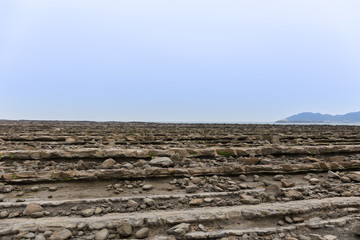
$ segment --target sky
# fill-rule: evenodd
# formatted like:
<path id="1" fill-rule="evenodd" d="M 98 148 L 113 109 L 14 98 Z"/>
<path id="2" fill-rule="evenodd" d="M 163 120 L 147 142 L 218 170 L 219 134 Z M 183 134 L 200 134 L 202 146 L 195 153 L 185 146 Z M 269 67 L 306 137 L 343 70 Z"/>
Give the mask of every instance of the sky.
<path id="1" fill-rule="evenodd" d="M 360 111 L 360 1 L 356 0 L 188 0 L 175 1 L 163 0 L 105 0 L 101 1 L 85 0 L 1 0 L 0 5 L 0 119 L 83 120 L 106 121 L 212 122 L 271 122 L 302 112 L 315 112 L 337 114 Z"/>

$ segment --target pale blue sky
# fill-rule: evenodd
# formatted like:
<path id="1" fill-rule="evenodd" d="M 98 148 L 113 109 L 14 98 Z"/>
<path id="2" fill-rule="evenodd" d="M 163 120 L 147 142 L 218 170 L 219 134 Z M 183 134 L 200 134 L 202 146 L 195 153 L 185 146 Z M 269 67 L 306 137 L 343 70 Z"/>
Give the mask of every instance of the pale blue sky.
<path id="1" fill-rule="evenodd" d="M 263 122 L 274 121 L 304 111 L 338 114 L 360 110 L 360 1 L 338 0 L 250 0 L 246 1 L 236 0 L 183 0 L 179 1 L 137 0 L 106 0 L 102 1 L 82 0 L 1 0 L 0 5 L 0 119 L 36 119 L 146 121 L 227 122 L 243 122 L 250 121 Z"/>

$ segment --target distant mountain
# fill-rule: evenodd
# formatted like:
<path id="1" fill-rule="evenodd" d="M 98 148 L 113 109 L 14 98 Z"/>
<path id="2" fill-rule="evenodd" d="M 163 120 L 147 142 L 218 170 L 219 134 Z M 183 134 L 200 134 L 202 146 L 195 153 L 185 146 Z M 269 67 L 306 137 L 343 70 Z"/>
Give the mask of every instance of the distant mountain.
<path id="1" fill-rule="evenodd" d="M 297 123 L 301 122 L 312 123 L 312 122 L 317 123 L 334 123 L 332 122 L 341 123 L 356 122 L 360 122 L 360 110 L 359 112 L 355 112 L 349 113 L 342 115 L 336 115 L 324 114 L 308 112 L 305 112 L 294 115 L 282 120 L 276 121 L 282 123 L 290 122 Z"/>

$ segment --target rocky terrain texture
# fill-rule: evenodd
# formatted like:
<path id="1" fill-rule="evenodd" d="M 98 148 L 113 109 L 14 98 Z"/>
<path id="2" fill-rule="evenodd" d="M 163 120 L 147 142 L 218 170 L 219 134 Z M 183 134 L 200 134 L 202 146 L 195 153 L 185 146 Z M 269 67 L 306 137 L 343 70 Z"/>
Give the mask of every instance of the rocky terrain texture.
<path id="1" fill-rule="evenodd" d="M 97 240 L 114 239 L 214 239 L 231 240 L 240 239 L 281 240 L 348 240 L 360 238 L 360 126 L 337 126 L 189 124 L 122 123 L 15 121 L 0 121 L 0 239 L 93 239 Z"/>

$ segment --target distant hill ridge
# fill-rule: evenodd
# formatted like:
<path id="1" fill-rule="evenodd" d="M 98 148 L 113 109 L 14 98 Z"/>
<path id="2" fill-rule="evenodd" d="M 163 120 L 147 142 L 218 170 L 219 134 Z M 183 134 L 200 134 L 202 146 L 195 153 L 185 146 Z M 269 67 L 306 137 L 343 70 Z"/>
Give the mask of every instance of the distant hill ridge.
<path id="1" fill-rule="evenodd" d="M 305 112 L 294 115 L 291 116 L 285 119 L 277 121 L 278 122 L 284 122 L 282 123 L 291 122 L 318 122 L 316 123 L 323 122 L 328 123 L 335 122 L 340 123 L 344 122 L 348 123 L 349 122 L 360 122 L 360 110 L 359 112 L 355 112 L 349 113 L 342 115 L 337 115 L 323 114 L 319 113 Z"/>

